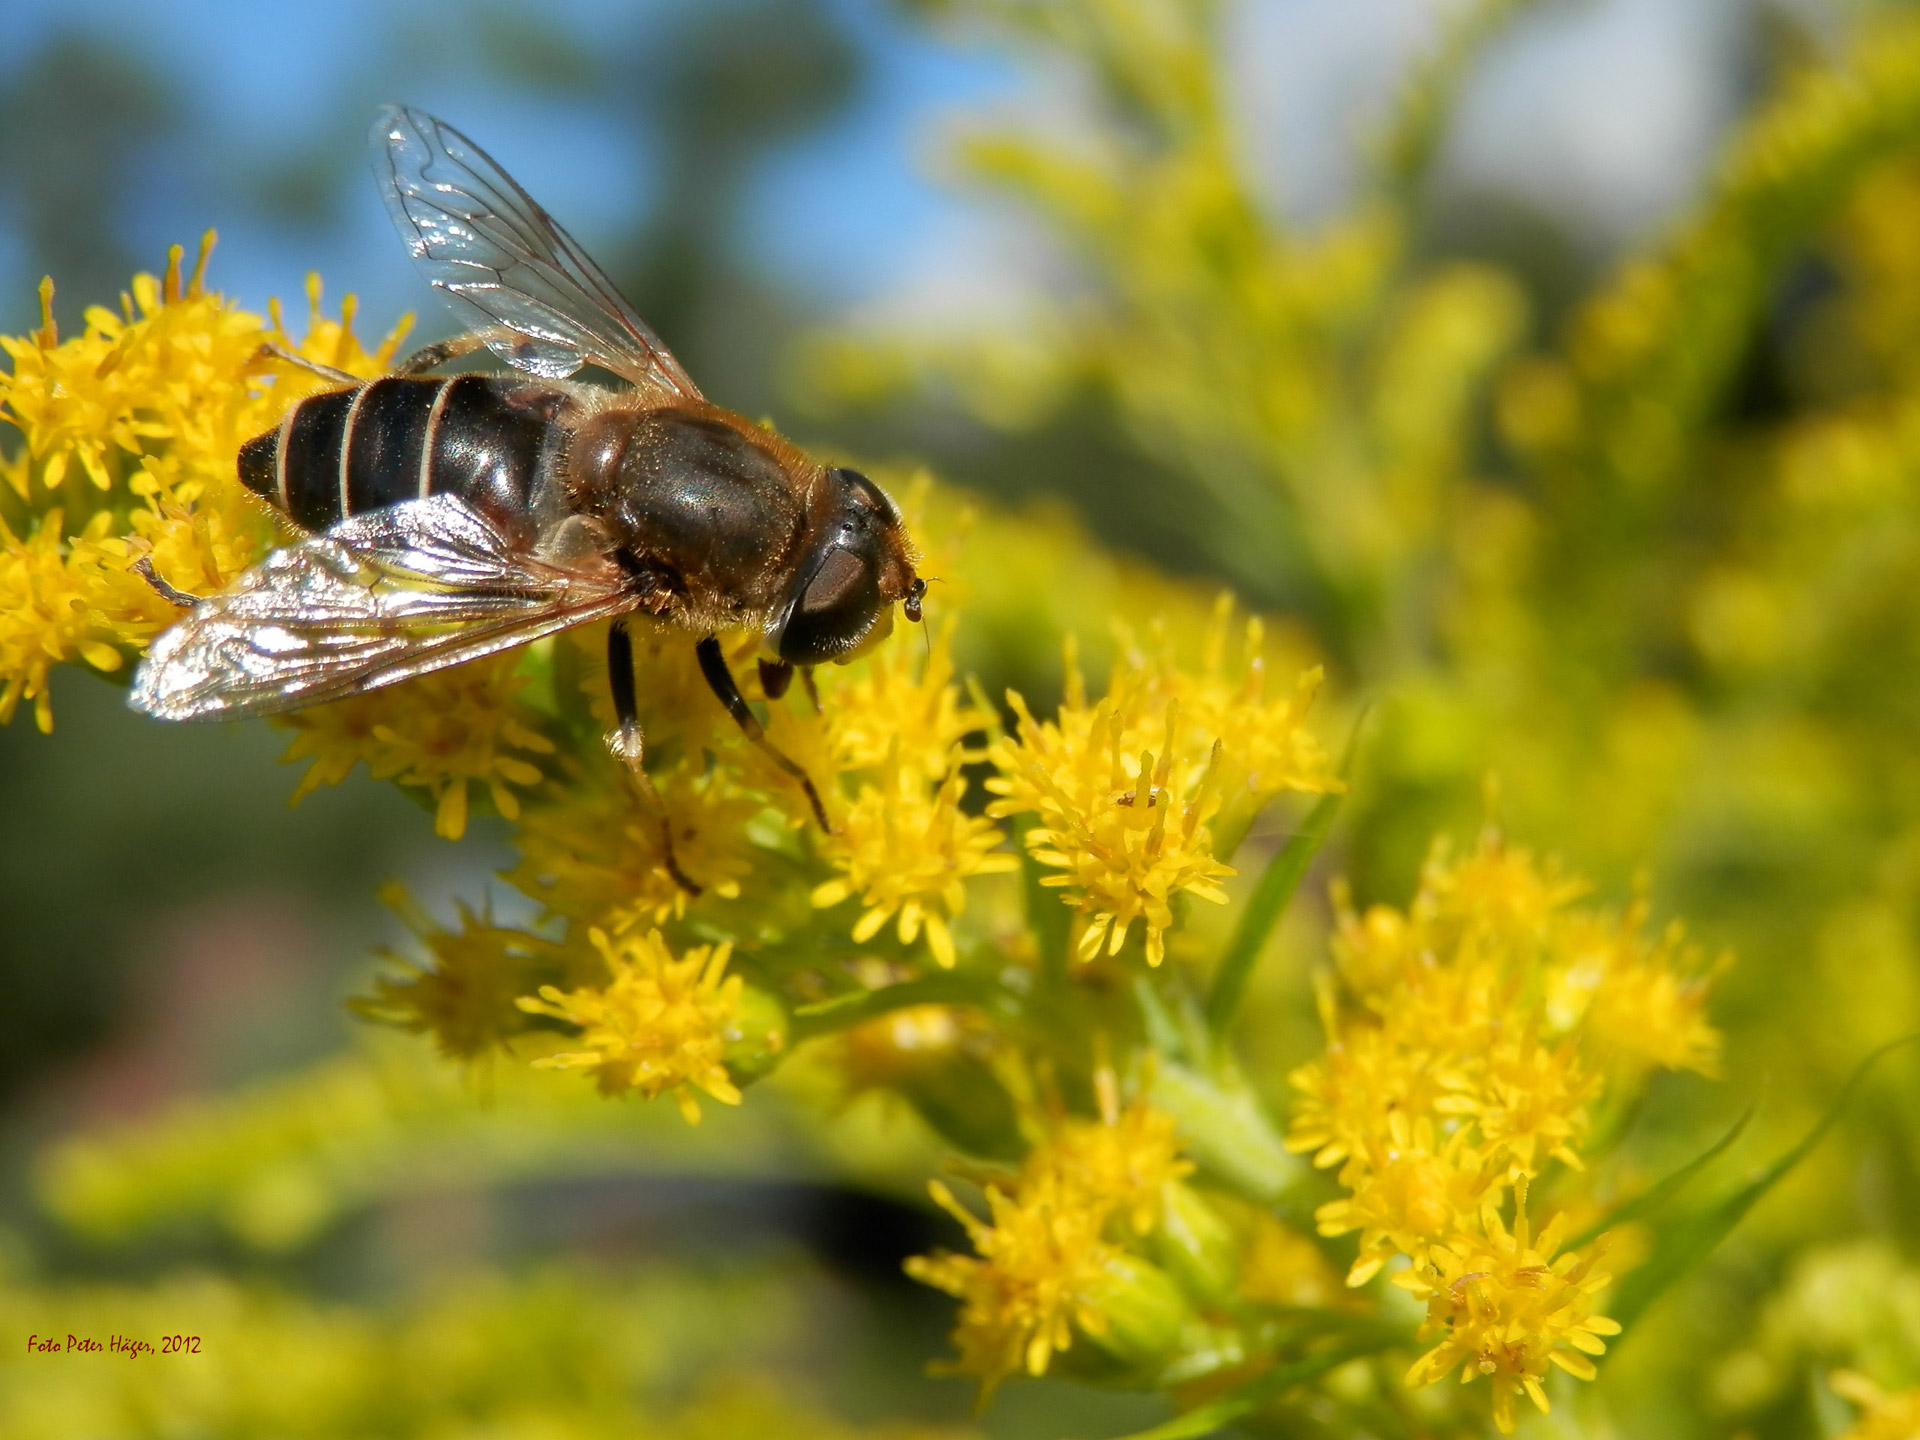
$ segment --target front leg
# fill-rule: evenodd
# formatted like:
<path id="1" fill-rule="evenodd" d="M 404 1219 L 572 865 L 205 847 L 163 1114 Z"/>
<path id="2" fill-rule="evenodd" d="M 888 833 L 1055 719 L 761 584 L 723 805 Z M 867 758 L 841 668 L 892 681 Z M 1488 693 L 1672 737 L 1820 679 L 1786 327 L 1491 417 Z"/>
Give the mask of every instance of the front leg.
<path id="1" fill-rule="evenodd" d="M 401 376 L 417 376 L 448 362 L 485 348 L 499 332 L 491 330 L 464 333 L 423 347 L 413 352 L 396 364 L 392 373 Z"/>
<path id="2" fill-rule="evenodd" d="M 830 835 L 833 831 L 820 796 L 812 780 L 801 766 L 774 745 L 742 695 L 731 673 L 717 637 L 710 635 L 698 643 L 696 653 L 702 672 L 714 693 L 751 742 L 760 747 L 788 774 L 801 785 L 822 830 Z"/>
<path id="3" fill-rule="evenodd" d="M 609 680 L 617 727 L 615 747 L 642 795 L 660 816 L 665 866 L 675 883 L 691 896 L 698 896 L 702 889 L 681 871 L 676 858 L 671 817 L 644 767 L 644 735 L 638 716 L 631 638 L 624 618 L 616 618 L 609 627 L 608 650 Z"/>

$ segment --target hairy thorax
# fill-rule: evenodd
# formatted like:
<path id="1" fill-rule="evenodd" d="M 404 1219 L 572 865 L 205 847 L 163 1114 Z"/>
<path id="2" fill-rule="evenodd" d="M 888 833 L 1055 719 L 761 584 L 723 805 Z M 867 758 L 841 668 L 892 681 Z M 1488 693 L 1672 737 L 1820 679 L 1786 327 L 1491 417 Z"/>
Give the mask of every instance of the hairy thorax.
<path id="1" fill-rule="evenodd" d="M 692 406 L 639 411 L 610 408 L 586 420 L 575 434 L 568 459 L 567 483 L 573 508 L 600 523 L 622 563 L 672 596 L 675 619 L 713 625 L 752 623 L 768 614 L 781 599 L 801 536 L 811 492 L 817 488 L 819 467 L 776 436 L 715 407 Z"/>

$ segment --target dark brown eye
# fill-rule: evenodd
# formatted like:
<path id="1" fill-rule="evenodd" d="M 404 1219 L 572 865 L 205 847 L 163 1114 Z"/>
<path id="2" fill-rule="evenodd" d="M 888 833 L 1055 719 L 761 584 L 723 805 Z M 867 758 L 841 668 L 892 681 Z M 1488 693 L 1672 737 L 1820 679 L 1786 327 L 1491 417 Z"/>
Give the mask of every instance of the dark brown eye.
<path id="1" fill-rule="evenodd" d="M 876 563 L 861 551 L 837 547 L 829 550 L 808 580 L 791 613 L 779 643 L 780 658 L 794 665 L 811 665 L 839 657 L 854 649 L 870 630 L 883 607 Z"/>

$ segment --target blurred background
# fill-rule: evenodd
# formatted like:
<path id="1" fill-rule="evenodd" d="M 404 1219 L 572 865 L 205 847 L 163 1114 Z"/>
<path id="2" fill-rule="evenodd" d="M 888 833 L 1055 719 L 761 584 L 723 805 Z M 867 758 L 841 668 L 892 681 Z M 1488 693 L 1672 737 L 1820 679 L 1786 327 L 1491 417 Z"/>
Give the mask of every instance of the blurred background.
<path id="1" fill-rule="evenodd" d="M 1553 522 L 1596 545 L 1558 599 L 1515 583 L 1507 602 L 1545 630 L 1563 602 L 1580 638 L 1526 681 L 1477 671 L 1492 620 L 1441 623 L 1516 533 L 1497 502 L 1377 585 L 1316 534 L 1311 505 L 1246 509 L 1166 416 L 1094 364 L 1023 363 L 1020 346 L 1077 304 L 1139 307 L 1099 250 L 955 139 L 978 120 L 1075 140 L 1099 108 L 1097 65 L 993 25 L 989 7 L 852 0 L 642 0 L 308 5 L 9 0 L 0 34 L 0 333 L 26 332 L 46 273 L 63 328 L 211 226 L 220 233 L 209 282 L 254 310 L 279 295 L 297 316 L 308 271 L 358 298 L 365 336 L 416 310 L 417 340 L 452 328 L 406 263 L 367 173 L 365 130 L 378 103 L 402 98 L 462 127 L 519 178 L 612 274 L 712 397 L 832 452 L 931 471 L 1012 527 L 1195 597 L 1229 584 L 1329 663 L 1340 716 L 1375 702 L 1382 736 L 1334 859 L 1367 898 L 1404 899 L 1429 834 L 1471 834 L 1488 813 L 1489 773 L 1517 840 L 1567 856 L 1617 901 L 1647 876 L 1658 914 L 1686 913 L 1706 947 L 1740 952 L 1723 1011 L 1742 1095 L 1773 1078 L 1778 1136 L 1806 1120 L 1868 1046 L 1913 1019 L 1917 823 L 1907 789 L 1916 721 L 1911 615 L 1899 612 L 1901 551 L 1879 557 L 1891 598 L 1860 603 L 1843 674 L 1750 643 L 1752 613 L 1790 610 L 1796 577 L 1767 569 L 1783 519 L 1726 524 L 1712 496 L 1742 491 L 1742 453 L 1819 406 L 1853 404 L 1903 368 L 1813 312 L 1865 270 L 1827 248 L 1866 162 L 1763 234 L 1721 238 L 1767 265 L 1688 423 L 1714 473 L 1689 499 L 1617 527 L 1566 504 Z M 909 1194 L 820 1182 L 821 1164 L 761 1134 L 755 1174 L 727 1174 L 712 1147 L 662 1133 L 646 1161 L 612 1158 L 593 1118 L 551 1120 L 578 1178 L 555 1180 L 507 1143 L 478 1137 L 419 1184 L 367 1162 L 312 1215 L 278 1171 L 173 1228 L 107 1245 L 47 1216 L 34 1157 L 59 1138 L 207 1103 L 208 1155 L 242 1147 L 218 1096 L 255 1096 L 365 1042 L 339 1003 L 404 931 L 374 892 L 396 876 L 433 913 L 481 893 L 510 856 L 483 823 L 456 847 L 434 840 L 430 814 L 363 775 L 287 809 L 282 736 L 263 727 L 166 730 L 128 714 L 117 688 L 71 669 L 56 678 L 57 729 L 0 728 L 0 1224 L 20 1274 L 142 1281 L 192 1261 L 360 1304 L 435 1270 L 604 1258 L 722 1274 L 744 1316 L 769 1273 L 804 1300 L 804 1322 L 763 1342 L 845 1414 L 962 1421 L 966 1386 L 912 1377 L 941 1346 L 949 1302 L 905 1282 L 898 1261 L 948 1234 Z M 1435 0 L 1237 0 L 1217 6 L 1219 108 L 1256 231 L 1308 258 L 1391 211 L 1398 275 L 1454 277 L 1484 301 L 1455 352 L 1466 379 L 1453 466 L 1492 494 L 1558 506 L 1567 446 L 1530 446 L 1529 354 L 1572 355 L 1593 296 L 1623 293 L 1622 257 L 1654 254 L 1725 191 L 1716 158 L 1797 67 L 1843 60 L 1868 7 L 1791 0 L 1563 0 L 1499 7 L 1417 163 L 1381 159 L 1413 82 L 1456 32 Z M 1910 1090 L 1888 1090 L 1799 1208 L 1802 1227 L 1920 1242 Z M 1788 1282 L 1802 1239 L 1785 1219 L 1726 1273 L 1678 1346 L 1748 1354 L 1739 1313 Z M 1158 1413 L 1046 1384 L 1012 1387 L 983 1425 L 994 1435 L 1110 1433 Z M 1658 1412 L 1675 1434 L 1697 1421 L 1798 1434 L 1805 1407 L 1749 1372 Z M 1053 688 L 1053 639 L 1011 641 L 989 616 L 967 656 L 988 687 Z M 1311 1048 L 1312 901 L 1281 967 L 1276 1074 Z M 1392 394 L 1360 329 L 1335 317 L 1321 364 Z M 899 334 L 1000 386 L 990 401 L 887 347 Z M 1730 1103 L 1675 1083 L 1676 1146 Z M 1548 759 L 1515 741 L 1552 713 L 1587 725 Z M 1104 625 L 1086 596 L 1048 601 L 1062 628 Z M 718 1318 L 687 1364 L 702 1375 L 730 1345 Z M 1873 158 L 1917 154 L 1898 119 Z M 1624 639 L 1606 617 L 1672 612 Z M 413 1077 L 449 1115 L 473 1098 Z M 1413 281 L 1368 313 L 1404 318 Z"/>

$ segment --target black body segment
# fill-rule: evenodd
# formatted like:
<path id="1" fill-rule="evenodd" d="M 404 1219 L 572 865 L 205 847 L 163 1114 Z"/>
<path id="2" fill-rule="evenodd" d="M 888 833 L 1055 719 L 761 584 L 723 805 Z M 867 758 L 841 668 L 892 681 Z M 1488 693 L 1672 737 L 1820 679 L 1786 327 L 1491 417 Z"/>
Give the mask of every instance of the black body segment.
<path id="1" fill-rule="evenodd" d="M 281 450 L 275 459 L 280 472 L 277 494 L 268 497 L 283 505 L 294 522 L 309 531 L 320 530 L 342 517 L 341 457 L 346 418 L 359 391 L 337 391 L 311 397 L 297 405 L 279 433 Z"/>
<path id="2" fill-rule="evenodd" d="M 383 378 L 357 388 L 324 393 L 298 402 L 280 427 L 243 445 L 237 462 L 242 483 L 285 511 L 303 529 L 320 532 L 347 516 L 442 492 L 456 494 L 511 531 L 527 531 L 545 479 L 565 444 L 556 423 L 575 401 L 561 389 L 515 376 L 464 375 L 447 378 Z"/>
<path id="3" fill-rule="evenodd" d="M 373 382 L 359 391 L 345 450 L 347 515 L 423 496 L 421 460 L 436 402 L 445 382 L 388 378 Z"/>

